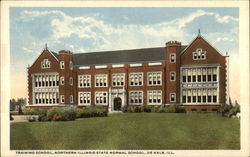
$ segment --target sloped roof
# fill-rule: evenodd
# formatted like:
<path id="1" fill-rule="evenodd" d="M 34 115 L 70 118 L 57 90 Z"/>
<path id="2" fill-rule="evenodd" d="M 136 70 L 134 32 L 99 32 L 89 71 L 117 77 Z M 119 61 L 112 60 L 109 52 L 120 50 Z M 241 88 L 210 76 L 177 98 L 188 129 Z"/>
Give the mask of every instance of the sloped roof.
<path id="1" fill-rule="evenodd" d="M 151 62 L 164 60 L 165 48 L 166 47 L 155 47 L 157 48 L 152 48 L 134 49 L 128 50 L 108 51 L 99 52 L 79 53 L 73 54 L 73 63 L 75 66 L 84 65 L 94 65 L 111 64 L 115 64 L 139 62 Z M 181 51 L 185 49 L 187 47 L 182 45 L 181 50 Z"/>

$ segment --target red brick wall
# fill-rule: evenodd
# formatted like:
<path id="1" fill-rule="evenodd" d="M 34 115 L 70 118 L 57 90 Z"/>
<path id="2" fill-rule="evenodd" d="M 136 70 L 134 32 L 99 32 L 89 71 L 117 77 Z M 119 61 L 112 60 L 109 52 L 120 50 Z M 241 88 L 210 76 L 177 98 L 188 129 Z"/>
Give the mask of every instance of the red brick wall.
<path id="1" fill-rule="evenodd" d="M 28 89 L 29 93 L 28 94 L 29 96 L 28 103 L 31 104 L 33 103 L 32 94 L 32 79 L 31 75 L 36 73 L 40 73 L 55 72 L 59 72 L 59 63 L 55 58 L 48 50 L 44 50 L 41 54 L 33 64 L 32 66 L 28 68 Z M 41 67 L 41 63 L 44 59 L 48 59 L 51 63 L 50 63 L 51 68 L 46 69 L 42 69 Z"/>
<path id="2" fill-rule="evenodd" d="M 223 56 L 214 48 L 205 40 L 201 37 L 200 38 L 196 38 L 193 42 L 181 55 L 181 66 L 194 65 L 201 65 L 212 64 L 216 64 L 220 65 L 219 82 L 219 94 L 220 100 L 219 98 L 219 103 L 225 103 L 226 84 L 226 60 L 225 56 Z M 202 48 L 202 50 L 207 52 L 206 55 L 206 59 L 204 60 L 193 60 L 193 54 L 192 52 L 196 51 L 197 48 Z"/>

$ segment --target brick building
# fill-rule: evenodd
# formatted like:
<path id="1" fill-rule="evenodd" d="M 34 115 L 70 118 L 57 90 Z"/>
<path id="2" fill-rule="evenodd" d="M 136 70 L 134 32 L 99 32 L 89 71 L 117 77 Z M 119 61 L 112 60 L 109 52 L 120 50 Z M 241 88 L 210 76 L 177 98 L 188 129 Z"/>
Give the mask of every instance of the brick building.
<path id="1" fill-rule="evenodd" d="M 171 41 L 166 43 L 165 47 L 126 50 L 84 53 L 73 53 L 69 51 L 62 50 L 57 53 L 48 50 L 47 46 L 33 64 L 28 69 L 28 99 L 29 103 L 28 107 L 41 108 L 49 108 L 49 107 L 74 105 L 80 107 L 80 106 L 99 105 L 106 106 L 109 111 L 119 111 L 124 105 L 163 105 L 178 104 L 183 105 L 188 111 L 215 111 L 221 104 L 225 104 L 229 99 L 227 74 L 228 68 L 227 64 L 228 57 L 221 54 L 199 34 L 189 45 L 181 45 L 181 43 L 176 41 Z"/>

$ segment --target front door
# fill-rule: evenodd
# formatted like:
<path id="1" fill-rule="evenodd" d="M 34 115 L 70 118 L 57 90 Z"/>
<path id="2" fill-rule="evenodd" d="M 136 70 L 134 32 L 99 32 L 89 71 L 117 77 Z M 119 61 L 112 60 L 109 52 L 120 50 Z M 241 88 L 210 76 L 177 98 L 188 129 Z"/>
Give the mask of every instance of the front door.
<path id="1" fill-rule="evenodd" d="M 114 97 L 114 110 L 116 111 L 120 111 L 121 109 L 122 101 L 120 97 L 116 97 L 115 99 Z"/>

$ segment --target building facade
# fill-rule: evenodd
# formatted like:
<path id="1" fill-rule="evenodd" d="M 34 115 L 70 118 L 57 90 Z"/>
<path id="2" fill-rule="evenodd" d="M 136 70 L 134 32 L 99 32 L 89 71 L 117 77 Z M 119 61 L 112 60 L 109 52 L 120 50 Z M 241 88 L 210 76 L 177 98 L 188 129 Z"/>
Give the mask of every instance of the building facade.
<path id="1" fill-rule="evenodd" d="M 115 111 L 120 111 L 123 106 L 130 105 L 136 106 L 139 105 L 150 105 L 155 106 L 175 104 L 183 105 L 189 111 L 216 111 L 221 104 L 226 104 L 229 98 L 227 76 L 228 68 L 227 64 L 228 56 L 224 56 L 220 53 L 199 34 L 189 45 L 181 45 L 181 43 L 176 41 L 171 41 L 166 43 L 165 47 L 112 51 L 84 53 L 73 53 L 69 51 L 62 50 L 57 53 L 48 50 L 47 46 L 33 64 L 32 66 L 28 67 L 28 103 L 27 107 L 40 108 L 47 108 L 59 106 L 72 106 L 83 107 L 93 105 L 105 106 L 110 112 Z"/>

